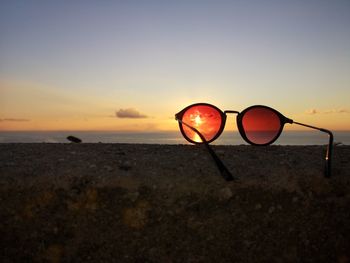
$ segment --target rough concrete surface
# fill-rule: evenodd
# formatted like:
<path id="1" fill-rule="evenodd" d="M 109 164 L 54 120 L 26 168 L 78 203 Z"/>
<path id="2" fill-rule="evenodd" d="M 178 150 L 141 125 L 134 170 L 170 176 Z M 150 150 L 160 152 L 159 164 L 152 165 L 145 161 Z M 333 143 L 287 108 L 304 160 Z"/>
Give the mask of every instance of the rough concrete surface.
<path id="1" fill-rule="evenodd" d="M 336 146 L 334 150 L 333 177 L 328 179 L 323 177 L 325 146 L 273 146 L 265 147 L 243 146 L 212 146 L 238 180 L 230 182 L 223 180 L 210 156 L 202 146 L 179 145 L 112 144 L 0 144 L 0 262 L 215 262 L 350 262 L 350 146 Z"/>

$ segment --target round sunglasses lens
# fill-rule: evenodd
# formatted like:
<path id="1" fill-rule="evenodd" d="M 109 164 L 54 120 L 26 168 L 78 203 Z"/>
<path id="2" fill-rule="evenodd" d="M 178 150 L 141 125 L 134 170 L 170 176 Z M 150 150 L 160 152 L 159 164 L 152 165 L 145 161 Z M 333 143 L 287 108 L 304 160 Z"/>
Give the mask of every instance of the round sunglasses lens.
<path id="1" fill-rule="evenodd" d="M 215 137 L 219 131 L 222 123 L 222 119 L 221 114 L 217 109 L 207 105 L 197 105 L 187 109 L 183 116 L 182 121 L 187 124 L 196 129 L 202 134 L 207 141 L 211 141 Z M 202 141 L 199 135 L 185 125 L 182 125 L 182 128 L 186 137 L 190 140 L 194 142 L 202 142 Z"/>
<path id="2" fill-rule="evenodd" d="M 262 107 L 254 107 L 247 111 L 244 115 L 242 119 L 242 124 L 245 134 L 249 141 L 255 144 L 268 144 L 275 140 L 279 134 L 281 127 L 281 121 L 279 117 L 275 112 L 268 108 Z"/>

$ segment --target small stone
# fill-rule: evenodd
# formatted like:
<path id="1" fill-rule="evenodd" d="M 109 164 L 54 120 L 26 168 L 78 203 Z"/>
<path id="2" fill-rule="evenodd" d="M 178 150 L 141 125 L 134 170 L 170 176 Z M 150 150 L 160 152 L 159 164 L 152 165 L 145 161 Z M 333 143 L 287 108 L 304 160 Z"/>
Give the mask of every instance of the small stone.
<path id="1" fill-rule="evenodd" d="M 135 202 L 139 197 L 140 196 L 139 192 L 132 192 L 134 193 L 130 193 L 129 192 L 128 197 L 132 202 Z"/>
<path id="2" fill-rule="evenodd" d="M 296 195 L 294 198 L 293 196 L 292 202 L 295 203 L 298 201 L 298 197 Z"/>
<path id="3" fill-rule="evenodd" d="M 247 240 L 243 241 L 243 242 L 246 248 L 247 246 L 248 248 L 254 243 L 252 241 Z"/>
<path id="4" fill-rule="evenodd" d="M 111 166 L 107 165 L 103 167 L 105 168 L 104 169 L 108 171 L 109 172 L 113 171 L 113 168 Z"/>
<path id="5" fill-rule="evenodd" d="M 220 199 L 223 200 L 228 200 L 232 198 L 233 196 L 232 190 L 228 187 L 224 187 L 226 188 L 221 189 L 219 195 Z"/>
<path id="6" fill-rule="evenodd" d="M 166 213 L 170 216 L 174 216 L 175 213 L 173 211 L 169 211 Z"/>
<path id="7" fill-rule="evenodd" d="M 274 212 L 275 211 L 275 207 L 273 206 L 271 206 L 268 210 L 269 215 L 270 214 Z"/>
<path id="8" fill-rule="evenodd" d="M 66 139 L 73 143 L 80 143 L 83 141 L 79 138 L 74 136 L 68 136 Z"/>
<path id="9" fill-rule="evenodd" d="M 255 210 L 258 210 L 262 208 L 262 205 L 259 203 L 255 205 Z"/>
<path id="10" fill-rule="evenodd" d="M 277 205 L 277 209 L 280 210 L 282 210 L 282 206 L 281 205 Z"/>
<path id="11" fill-rule="evenodd" d="M 93 169 L 97 167 L 95 164 L 93 164 L 88 167 L 91 169 Z"/>
<path id="12" fill-rule="evenodd" d="M 215 239 L 216 238 L 212 235 L 208 236 L 206 239 L 207 241 L 211 241 Z"/>
<path id="13" fill-rule="evenodd" d="M 126 171 L 130 170 L 132 167 L 132 165 L 130 161 L 125 161 L 121 163 L 120 163 L 118 167 L 119 167 L 119 169 Z"/>

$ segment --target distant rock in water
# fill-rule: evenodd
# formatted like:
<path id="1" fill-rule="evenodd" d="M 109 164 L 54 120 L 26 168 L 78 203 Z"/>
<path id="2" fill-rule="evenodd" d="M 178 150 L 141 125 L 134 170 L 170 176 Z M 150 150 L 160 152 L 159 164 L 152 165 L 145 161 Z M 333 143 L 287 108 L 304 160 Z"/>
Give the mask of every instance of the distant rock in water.
<path id="1" fill-rule="evenodd" d="M 82 141 L 82 140 L 76 137 L 72 136 L 68 136 L 67 139 L 68 140 L 71 142 L 76 143 L 81 143 Z"/>

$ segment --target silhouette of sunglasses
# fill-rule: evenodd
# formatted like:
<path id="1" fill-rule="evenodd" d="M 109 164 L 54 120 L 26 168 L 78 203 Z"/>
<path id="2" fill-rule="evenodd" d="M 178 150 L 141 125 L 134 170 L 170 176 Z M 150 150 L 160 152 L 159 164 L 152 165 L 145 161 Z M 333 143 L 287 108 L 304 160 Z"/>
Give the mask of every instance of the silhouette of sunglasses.
<path id="1" fill-rule="evenodd" d="M 179 122 L 179 127 L 181 132 L 185 139 L 191 143 L 198 144 L 204 144 L 215 162 L 222 176 L 228 181 L 235 179 L 220 159 L 215 153 L 209 144 L 215 140 L 220 136 L 224 129 L 228 113 L 237 114 L 236 120 L 239 133 L 246 142 L 253 145 L 262 146 L 270 145 L 277 140 L 281 133 L 285 124 L 295 124 L 325 132 L 329 135 L 329 140 L 325 160 L 325 177 L 331 177 L 331 163 L 333 140 L 333 135 L 331 131 L 294 121 L 286 117 L 276 110 L 267 106 L 259 105 L 255 105 L 247 108 L 241 112 L 230 110 L 222 111 L 215 106 L 207 103 L 196 103 L 185 108 L 175 115 L 175 119 Z"/>

